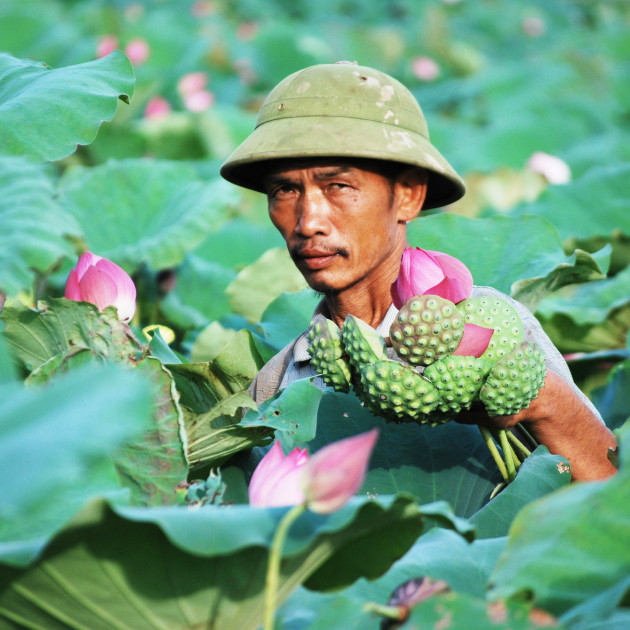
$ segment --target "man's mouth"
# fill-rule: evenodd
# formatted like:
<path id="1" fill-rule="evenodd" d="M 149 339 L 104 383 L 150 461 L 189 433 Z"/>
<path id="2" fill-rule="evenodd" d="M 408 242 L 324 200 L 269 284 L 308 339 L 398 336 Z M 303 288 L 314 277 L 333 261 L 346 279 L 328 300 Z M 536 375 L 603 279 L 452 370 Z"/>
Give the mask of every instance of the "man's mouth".
<path id="1" fill-rule="evenodd" d="M 322 269 L 328 266 L 341 253 L 336 251 L 324 250 L 308 248 L 297 251 L 293 259 L 301 265 L 313 271 Z"/>

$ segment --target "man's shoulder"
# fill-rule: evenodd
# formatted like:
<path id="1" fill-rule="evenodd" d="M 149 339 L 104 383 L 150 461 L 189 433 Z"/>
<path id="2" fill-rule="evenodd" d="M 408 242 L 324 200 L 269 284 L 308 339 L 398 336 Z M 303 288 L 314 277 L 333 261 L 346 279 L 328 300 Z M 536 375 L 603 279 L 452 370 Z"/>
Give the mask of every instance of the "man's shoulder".
<path id="1" fill-rule="evenodd" d="M 297 342 L 303 337 L 303 333 L 281 349 L 261 368 L 247 390 L 258 405 L 259 404 L 272 396 L 278 391 L 280 384 L 293 355 L 294 348 Z"/>

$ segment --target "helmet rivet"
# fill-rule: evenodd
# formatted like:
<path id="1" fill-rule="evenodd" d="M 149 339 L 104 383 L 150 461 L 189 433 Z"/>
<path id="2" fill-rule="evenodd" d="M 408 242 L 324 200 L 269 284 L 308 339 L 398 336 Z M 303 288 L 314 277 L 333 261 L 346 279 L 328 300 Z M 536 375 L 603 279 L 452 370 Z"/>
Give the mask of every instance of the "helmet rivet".
<path id="1" fill-rule="evenodd" d="M 282 110 L 284 108 L 284 104 L 282 103 L 281 102 L 278 106 L 278 110 Z"/>
<path id="2" fill-rule="evenodd" d="M 365 81 L 367 80 L 367 76 L 366 75 L 362 75 L 360 76 L 361 80 Z"/>

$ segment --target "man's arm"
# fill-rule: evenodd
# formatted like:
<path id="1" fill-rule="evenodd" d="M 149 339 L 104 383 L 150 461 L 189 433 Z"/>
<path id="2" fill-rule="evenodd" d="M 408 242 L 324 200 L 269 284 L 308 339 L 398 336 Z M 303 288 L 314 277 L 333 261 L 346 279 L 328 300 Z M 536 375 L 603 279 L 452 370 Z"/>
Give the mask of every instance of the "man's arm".
<path id="1" fill-rule="evenodd" d="M 520 422 L 538 442 L 545 445 L 551 453 L 564 456 L 571 464 L 572 479 L 584 481 L 604 479 L 614 474 L 616 470 L 607 457 L 608 449 L 617 447 L 616 441 L 612 433 L 576 395 L 572 387 L 562 378 L 549 369 L 543 386 L 539 391 L 537 398 L 531 401 L 529 407 L 514 415 L 489 417 L 484 413 L 476 416 L 468 415 L 466 419 L 482 424 L 499 428 L 508 428 Z"/>

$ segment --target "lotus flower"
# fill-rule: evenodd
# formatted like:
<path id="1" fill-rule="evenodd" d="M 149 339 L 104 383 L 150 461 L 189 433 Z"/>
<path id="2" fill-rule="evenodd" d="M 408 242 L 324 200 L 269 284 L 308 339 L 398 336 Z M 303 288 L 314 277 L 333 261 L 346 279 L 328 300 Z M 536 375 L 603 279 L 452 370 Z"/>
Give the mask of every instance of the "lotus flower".
<path id="1" fill-rule="evenodd" d="M 473 282 L 472 275 L 468 269 L 461 261 L 445 253 L 417 248 L 406 248 L 403 253 L 399 275 L 395 282 L 391 286 L 391 293 L 394 305 L 399 308 L 413 297 L 426 294 L 436 295 L 456 303 L 471 297 Z"/>
<path id="2" fill-rule="evenodd" d="M 90 302 L 102 310 L 109 306 L 116 306 L 121 321 L 129 321 L 134 316 L 136 305 L 136 288 L 130 276 L 120 267 L 111 261 L 86 251 L 79 257 L 77 265 L 70 273 L 65 288 L 64 296 L 69 300 Z"/>
<path id="3" fill-rule="evenodd" d="M 327 445 L 309 459 L 306 450 L 297 447 L 285 457 L 279 442 L 275 443 L 255 469 L 249 487 L 249 504 L 260 507 L 272 507 L 294 505 L 306 502 L 309 509 L 315 512 L 324 514 L 331 513 L 339 509 L 357 492 L 364 480 L 370 455 L 378 436 L 378 429 L 374 430 Z"/>
<path id="4" fill-rule="evenodd" d="M 488 346 L 491 338 L 494 333 L 494 328 L 487 328 L 473 324 L 464 323 L 464 333 L 460 342 L 453 354 L 457 356 L 471 356 L 478 358 L 484 353 Z"/>
<path id="5" fill-rule="evenodd" d="M 305 498 L 301 483 L 302 468 L 308 462 L 308 455 L 305 448 L 296 447 L 285 457 L 280 442 L 276 441 L 255 469 L 249 485 L 249 500 L 251 505 L 259 507 L 276 507 L 301 504 Z"/>
<path id="6" fill-rule="evenodd" d="M 314 454 L 303 472 L 303 485 L 307 503 L 310 510 L 317 513 L 326 514 L 331 513 L 341 508 L 359 489 L 364 481 L 370 456 L 378 436 L 378 429 L 373 430 L 335 442 L 324 447 Z"/>

